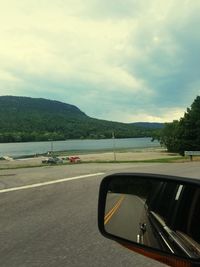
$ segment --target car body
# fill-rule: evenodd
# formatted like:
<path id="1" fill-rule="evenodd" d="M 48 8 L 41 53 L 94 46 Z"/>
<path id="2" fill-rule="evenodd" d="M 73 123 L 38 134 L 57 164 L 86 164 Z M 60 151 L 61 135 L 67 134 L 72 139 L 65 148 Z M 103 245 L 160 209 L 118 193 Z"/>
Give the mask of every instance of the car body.
<path id="1" fill-rule="evenodd" d="M 64 162 L 59 158 L 55 157 L 50 157 L 41 161 L 43 162 L 41 163 L 48 164 L 60 164 Z"/>
<path id="2" fill-rule="evenodd" d="M 200 238 L 196 217 L 200 212 L 198 203 L 200 203 L 200 189 L 192 187 L 189 188 L 182 185 L 170 184 L 162 181 L 158 186 L 146 201 L 142 218 L 141 219 L 140 226 L 141 224 L 139 236 L 142 244 L 157 247 L 158 249 L 189 257 L 200 257 Z"/>
<path id="3" fill-rule="evenodd" d="M 68 160 L 71 162 L 69 163 L 80 163 L 81 161 L 80 157 L 78 156 L 71 156 L 69 158 L 68 156 Z"/>

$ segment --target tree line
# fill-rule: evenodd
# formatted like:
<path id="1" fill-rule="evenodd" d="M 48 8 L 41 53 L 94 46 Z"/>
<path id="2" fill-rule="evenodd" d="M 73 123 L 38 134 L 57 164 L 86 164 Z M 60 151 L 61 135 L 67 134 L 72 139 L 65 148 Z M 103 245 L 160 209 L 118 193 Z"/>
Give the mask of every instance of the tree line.
<path id="1" fill-rule="evenodd" d="M 188 107 L 183 117 L 179 120 L 175 120 L 171 123 L 166 123 L 164 128 L 162 129 L 154 135 L 154 138 L 158 140 L 161 144 L 167 148 L 169 152 L 175 152 L 184 155 L 184 151 L 200 151 L 200 96 L 197 96 L 189 109 Z"/>
<path id="2" fill-rule="evenodd" d="M 58 127 L 57 123 L 52 123 L 50 128 L 48 123 L 42 122 L 42 127 L 34 127 L 31 124 L 30 128 L 28 123 L 24 123 L 24 127 L 17 127 L 17 129 L 6 129 L 0 131 L 0 143 L 11 142 L 20 142 L 41 141 L 56 140 L 79 139 L 107 139 L 112 138 L 114 132 L 115 138 L 123 138 L 146 137 L 151 137 L 157 131 L 154 129 L 147 129 L 140 127 L 135 127 L 131 125 L 118 125 L 117 123 L 101 122 L 95 123 L 89 120 L 85 120 L 84 122 L 79 122 L 67 123 L 63 126 Z"/>

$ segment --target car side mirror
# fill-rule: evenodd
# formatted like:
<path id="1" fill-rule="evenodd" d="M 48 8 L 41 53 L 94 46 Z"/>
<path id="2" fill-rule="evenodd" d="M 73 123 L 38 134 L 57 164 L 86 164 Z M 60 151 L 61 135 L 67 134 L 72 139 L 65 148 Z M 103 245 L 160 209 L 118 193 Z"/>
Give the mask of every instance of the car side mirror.
<path id="1" fill-rule="evenodd" d="M 171 176 L 135 173 L 126 174 L 116 174 L 105 177 L 100 185 L 98 215 L 98 224 L 100 232 L 106 237 L 114 240 L 133 250 L 158 260 L 172 266 L 200 266 L 200 181 L 192 179 Z"/>

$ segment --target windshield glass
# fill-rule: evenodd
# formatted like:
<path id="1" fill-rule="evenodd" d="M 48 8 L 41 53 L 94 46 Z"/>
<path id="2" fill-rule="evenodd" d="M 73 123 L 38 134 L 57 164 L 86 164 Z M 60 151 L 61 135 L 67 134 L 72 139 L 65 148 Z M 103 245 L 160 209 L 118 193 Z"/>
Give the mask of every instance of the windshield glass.
<path id="1" fill-rule="evenodd" d="M 200 1 L 176 0 L 139 0 L 55 0 L 8 0 L 0 2 L 0 181 L 0 231 L 1 241 L 0 252 L 1 266 L 11 267 L 22 266 L 133 266 L 149 266 L 149 261 L 114 246 L 110 246 L 110 242 L 99 235 L 96 219 L 98 191 L 101 179 L 109 173 L 122 172 L 135 172 L 158 173 L 199 178 L 200 142 L 200 36 L 199 32 L 200 18 Z M 161 202 L 156 201 L 156 213 L 165 220 L 169 219 L 171 206 L 170 199 L 176 193 L 170 188 L 165 188 L 169 195 Z M 193 228 L 195 222 L 191 221 L 190 238 L 199 235 Z M 199 208 L 194 203 L 194 216 L 198 218 Z M 179 221 L 180 233 L 186 227 Z"/>

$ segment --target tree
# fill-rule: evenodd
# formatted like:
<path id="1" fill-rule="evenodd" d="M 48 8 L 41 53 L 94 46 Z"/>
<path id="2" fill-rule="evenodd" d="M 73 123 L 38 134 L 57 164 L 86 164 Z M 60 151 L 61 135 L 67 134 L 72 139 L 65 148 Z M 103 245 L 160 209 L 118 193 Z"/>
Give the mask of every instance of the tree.
<path id="1" fill-rule="evenodd" d="M 187 108 L 187 112 L 185 113 L 183 118 L 182 118 L 178 121 L 174 121 L 171 123 L 167 123 L 164 128 L 161 132 L 159 139 L 160 143 L 165 146 L 167 147 L 168 151 L 173 152 L 177 152 L 181 154 L 182 155 L 184 155 L 184 151 L 190 150 L 195 151 L 196 151 L 200 150 L 200 96 L 197 96 L 190 108 Z"/>

